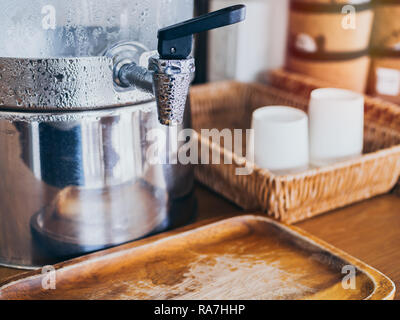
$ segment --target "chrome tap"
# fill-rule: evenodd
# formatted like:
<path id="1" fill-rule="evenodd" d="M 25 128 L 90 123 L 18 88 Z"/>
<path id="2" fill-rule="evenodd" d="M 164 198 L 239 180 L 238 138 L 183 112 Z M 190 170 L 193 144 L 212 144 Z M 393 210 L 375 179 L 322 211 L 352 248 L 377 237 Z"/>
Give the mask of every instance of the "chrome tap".
<path id="1" fill-rule="evenodd" d="M 159 30 L 158 35 L 158 54 L 151 56 L 148 61 L 148 67 L 143 67 L 129 60 L 129 53 L 123 49 L 129 47 L 129 43 L 121 43 L 107 51 L 106 55 L 112 58 L 114 63 L 114 83 L 118 86 L 124 88 L 135 86 L 154 94 L 157 105 L 160 124 L 171 126 L 182 123 L 190 85 L 193 79 L 195 70 L 195 60 L 190 56 L 194 34 L 238 23 L 245 19 L 246 9 L 244 5 L 236 5 L 220 10 Z"/>

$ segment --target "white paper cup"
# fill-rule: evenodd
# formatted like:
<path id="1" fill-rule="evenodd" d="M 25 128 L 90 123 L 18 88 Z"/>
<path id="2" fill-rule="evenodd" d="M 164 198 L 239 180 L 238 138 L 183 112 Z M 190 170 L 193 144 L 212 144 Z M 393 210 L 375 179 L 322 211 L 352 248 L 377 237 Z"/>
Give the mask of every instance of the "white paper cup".
<path id="1" fill-rule="evenodd" d="M 311 94 L 311 99 L 309 108 L 310 134 L 310 161 L 313 165 L 322 166 L 356 157 L 362 155 L 363 145 L 364 119 L 364 96 L 360 94 L 347 90 L 333 88 L 315 89 Z"/>
<path id="2" fill-rule="evenodd" d="M 250 150 L 254 155 L 254 161 L 256 165 L 262 168 L 267 169 L 277 174 L 282 174 L 306 170 L 309 162 L 308 118 L 306 113 L 298 109 L 284 106 L 269 106 L 258 109 L 253 113 L 252 122 L 252 141 Z"/>

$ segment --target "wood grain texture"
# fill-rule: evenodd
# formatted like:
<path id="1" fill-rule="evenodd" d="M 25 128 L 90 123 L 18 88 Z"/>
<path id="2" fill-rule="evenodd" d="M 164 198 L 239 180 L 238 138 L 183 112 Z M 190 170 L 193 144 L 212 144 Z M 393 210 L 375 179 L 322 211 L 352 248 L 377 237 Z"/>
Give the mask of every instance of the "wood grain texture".
<path id="1" fill-rule="evenodd" d="M 400 197 L 390 194 L 369 199 L 363 202 L 330 212 L 295 225 L 361 260 L 382 272 L 395 282 L 396 287 L 400 289 Z M 219 196 L 206 187 L 198 186 L 197 192 L 201 205 L 199 212 L 199 220 L 214 217 L 231 212 L 240 212 L 239 208 Z M 400 301 L 400 291 L 397 289 L 394 299 Z"/>
<path id="2" fill-rule="evenodd" d="M 400 288 L 400 244 L 400 198 L 392 195 L 384 195 L 346 208 L 337 210 L 296 225 L 360 259 L 384 273 L 395 282 L 397 287 Z M 199 220 L 230 216 L 235 213 L 241 215 L 240 209 L 203 186 L 198 185 L 196 191 L 199 202 Z M 23 273 L 27 271 L 4 268 L 0 268 L 0 282 L 3 282 L 12 275 Z M 400 292 L 396 291 L 395 299 L 400 299 Z"/>
<path id="3" fill-rule="evenodd" d="M 333 212 L 298 224 L 299 227 L 305 230 L 369 264 L 382 272 L 394 281 L 397 287 L 400 287 L 400 198 L 393 195 L 387 195 L 379 197 L 339 210 Z M 395 298 L 400 300 L 400 295 L 398 291 Z"/>
<path id="4" fill-rule="evenodd" d="M 33 272 L 0 286 L 0 299 L 175 299 L 193 299 L 197 300 L 234 299 L 244 300 L 253 299 L 268 300 L 275 299 L 392 299 L 395 291 L 394 284 L 382 274 L 350 256 L 297 228 L 286 226 L 262 216 L 240 216 L 216 222 L 184 232 L 167 234 L 101 252 L 57 265 L 57 288 L 53 290 L 42 290 L 43 276 L 40 271 Z M 348 265 L 353 266 L 357 269 L 355 287 L 347 291 L 342 285 L 342 268 Z"/>

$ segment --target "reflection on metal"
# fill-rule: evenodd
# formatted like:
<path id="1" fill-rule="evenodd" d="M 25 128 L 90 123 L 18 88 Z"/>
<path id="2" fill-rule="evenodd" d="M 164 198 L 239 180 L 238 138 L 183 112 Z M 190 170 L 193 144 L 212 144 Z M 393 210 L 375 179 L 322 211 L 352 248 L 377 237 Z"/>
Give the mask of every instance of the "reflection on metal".
<path id="1" fill-rule="evenodd" d="M 194 71 L 194 63 L 183 61 L 180 72 L 164 70 L 161 64 L 154 72 L 147 69 L 149 59 L 156 47 L 158 27 L 185 20 L 192 16 L 193 0 L 153 0 L 126 3 L 122 1 L 95 1 L 83 6 L 79 3 L 64 1 L 55 6 L 58 19 L 69 23 L 51 21 L 42 28 L 43 16 L 35 14 L 38 6 L 16 6 L 10 3 L 5 5 L 9 9 L 0 21 L 9 32 L 4 33 L 0 48 L 0 233 L 0 264 L 27 267 L 51 264 L 66 256 L 77 255 L 112 246 L 186 223 L 194 212 L 193 181 L 193 167 L 176 164 L 153 165 L 146 159 L 146 152 L 151 143 L 145 138 L 151 129 L 161 129 L 169 138 L 171 128 L 159 123 L 153 88 L 154 81 L 162 123 L 180 123 L 176 128 L 190 127 L 190 109 L 185 107 L 190 83 L 186 70 Z M 118 82 L 119 70 L 125 65 L 140 66 L 131 70 L 134 80 L 124 87 Z M 177 112 L 167 111 L 172 106 Z"/>
<path id="2" fill-rule="evenodd" d="M 0 175 L 2 179 L 0 186 L 0 264 L 27 266 L 40 266 L 58 261 L 59 257 L 80 254 L 126 242 L 186 222 L 190 219 L 194 204 L 192 196 L 193 182 L 193 167 L 176 164 L 152 165 L 147 161 L 146 152 L 153 142 L 147 139 L 148 132 L 153 129 L 164 130 L 167 136 L 171 127 L 161 125 L 158 120 L 155 102 L 143 105 L 97 111 L 68 113 L 28 113 L 0 112 Z M 184 126 L 188 128 L 190 116 L 187 112 Z"/>
<path id="3" fill-rule="evenodd" d="M 100 109 L 113 106 L 133 105 L 146 101 L 154 100 L 153 94 L 139 88 L 134 88 L 122 91 L 116 90 L 113 84 L 113 69 L 112 59 L 105 57 L 86 57 L 84 58 L 65 58 L 31 59 L 0 58 L 0 108 L 14 110 L 49 111 L 66 111 Z"/>
<path id="4" fill-rule="evenodd" d="M 154 71 L 153 79 L 154 85 L 154 92 L 158 110 L 158 115 L 160 123 L 166 125 L 171 125 L 182 124 L 185 110 L 186 103 L 189 92 L 190 85 L 194 75 L 195 69 L 195 62 L 193 58 L 178 60 L 171 60 L 161 59 L 158 55 L 149 59 L 149 69 Z"/>
<path id="5" fill-rule="evenodd" d="M 182 124 L 188 94 L 191 82 L 193 80 L 195 71 L 195 60 L 191 57 L 184 59 L 163 59 L 155 52 L 146 52 L 144 48 L 135 42 L 122 42 L 112 47 L 105 52 L 105 56 L 110 58 L 113 62 L 113 75 L 117 90 L 128 90 L 134 88 L 140 88 L 145 91 L 154 93 L 158 111 L 159 120 L 162 125 L 171 125 Z"/>

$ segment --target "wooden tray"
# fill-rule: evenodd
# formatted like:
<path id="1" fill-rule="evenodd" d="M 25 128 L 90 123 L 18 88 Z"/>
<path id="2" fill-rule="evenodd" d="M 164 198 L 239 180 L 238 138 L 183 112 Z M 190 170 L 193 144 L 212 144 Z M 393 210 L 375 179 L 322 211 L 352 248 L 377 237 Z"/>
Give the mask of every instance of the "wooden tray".
<path id="1" fill-rule="evenodd" d="M 179 233 L 175 232 L 130 244 L 63 263 L 56 266 L 56 290 L 42 290 L 43 276 L 40 271 L 26 273 L 0 286 L 0 299 L 202 299 L 206 300 L 213 299 L 393 299 L 395 287 L 392 281 L 374 269 L 331 246 L 294 227 L 285 226 L 267 218 L 254 216 L 242 216 L 199 227 Z M 347 265 L 355 266 L 356 273 L 356 288 L 345 290 L 342 286 L 342 268 Z"/>

